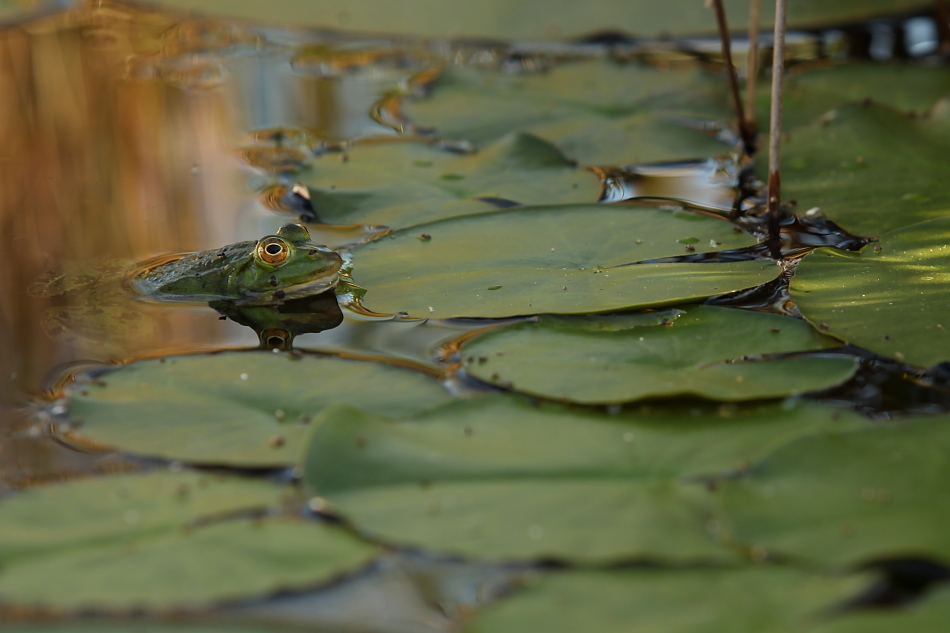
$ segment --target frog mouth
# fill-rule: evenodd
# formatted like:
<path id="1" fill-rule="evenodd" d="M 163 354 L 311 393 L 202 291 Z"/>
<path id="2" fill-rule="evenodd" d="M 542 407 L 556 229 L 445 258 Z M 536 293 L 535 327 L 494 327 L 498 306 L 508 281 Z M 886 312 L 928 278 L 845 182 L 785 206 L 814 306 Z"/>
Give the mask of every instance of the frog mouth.
<path id="1" fill-rule="evenodd" d="M 340 279 L 338 270 L 330 274 L 324 276 L 320 276 L 300 284 L 293 285 L 268 293 L 275 301 L 284 301 L 319 294 L 335 287 Z"/>

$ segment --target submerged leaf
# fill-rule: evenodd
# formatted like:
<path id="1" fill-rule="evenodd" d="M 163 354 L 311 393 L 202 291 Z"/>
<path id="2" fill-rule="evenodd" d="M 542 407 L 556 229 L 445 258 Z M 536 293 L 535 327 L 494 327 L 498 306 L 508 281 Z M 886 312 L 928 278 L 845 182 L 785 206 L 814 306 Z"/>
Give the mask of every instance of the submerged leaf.
<path id="1" fill-rule="evenodd" d="M 189 355 L 140 361 L 108 371 L 87 382 L 82 382 L 70 391 L 68 402 L 72 420 L 79 423 L 79 430 L 70 434 L 73 439 L 102 444 L 132 453 L 198 463 L 256 467 L 292 465 L 297 460 L 304 435 L 312 418 L 328 405 L 340 402 L 350 403 L 370 412 L 407 416 L 452 398 L 437 380 L 422 373 L 394 365 L 307 354 L 300 355 L 255 351 Z"/>
<path id="2" fill-rule="evenodd" d="M 649 314 L 576 318 L 547 316 L 536 322 L 521 322 L 495 329 L 466 342 L 460 351 L 468 373 L 480 379 L 533 395 L 587 404 L 605 404 L 627 402 L 644 398 L 687 394 L 728 401 L 785 396 L 829 387 L 849 379 L 856 369 L 856 360 L 846 357 L 800 357 L 725 363 L 746 356 L 816 350 L 836 346 L 839 342 L 821 335 L 803 321 L 775 315 L 707 306 L 696 306 Z"/>
<path id="3" fill-rule="evenodd" d="M 752 261 L 724 264 L 649 264 L 604 269 L 626 263 L 685 254 L 685 247 L 677 241 L 685 235 L 698 237 L 694 253 L 752 245 L 752 237 L 734 232 L 731 224 L 717 219 L 655 209 L 608 205 L 565 205 L 546 207 L 526 207 L 458 217 L 398 231 L 355 249 L 353 279 L 368 290 L 363 302 L 366 308 L 380 313 L 403 312 L 422 317 L 498 317 L 542 313 L 586 313 L 687 302 L 758 285 L 774 278 L 781 270 L 771 261 Z M 417 238 L 421 232 L 431 237 L 423 241 Z M 488 292 L 490 285 L 502 288 Z"/>
<path id="4" fill-rule="evenodd" d="M 719 548 L 704 526 L 707 509 L 701 486 L 677 478 L 738 468 L 790 440 L 828 427 L 845 429 L 864 424 L 860 417 L 813 405 L 749 407 L 728 411 L 665 410 L 609 415 L 587 409 L 545 404 L 535 407 L 511 395 L 456 402 L 403 421 L 364 414 L 346 406 L 327 411 L 310 439 L 305 460 L 305 479 L 312 489 L 365 533 L 384 540 L 470 555 L 504 558 L 551 557 L 600 562 L 619 557 L 681 560 L 728 560 L 732 555 Z"/>
<path id="5" fill-rule="evenodd" d="M 830 249 L 819 249 L 803 260 L 791 282 L 790 293 L 806 318 L 826 332 L 858 346 L 920 366 L 928 366 L 950 359 L 950 298 L 944 285 L 950 282 L 950 218 L 917 224 L 885 235 L 878 244 L 868 245 L 859 253 L 849 253 Z"/>
<path id="6" fill-rule="evenodd" d="M 359 542 L 340 530 L 323 524 L 288 518 L 257 518 L 264 510 L 279 508 L 293 491 L 268 482 L 191 473 L 159 473 L 90 479 L 30 490 L 0 502 L 0 597 L 6 603 L 65 608 L 158 608 L 196 606 L 322 583 L 364 564 L 378 549 Z"/>

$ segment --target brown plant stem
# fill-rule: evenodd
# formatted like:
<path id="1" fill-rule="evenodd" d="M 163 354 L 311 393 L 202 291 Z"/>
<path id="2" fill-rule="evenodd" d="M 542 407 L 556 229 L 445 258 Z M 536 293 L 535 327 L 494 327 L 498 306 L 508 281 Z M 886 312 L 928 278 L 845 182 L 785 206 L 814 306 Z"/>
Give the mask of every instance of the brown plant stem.
<path id="1" fill-rule="evenodd" d="M 748 35 L 749 46 L 747 55 L 746 74 L 746 103 L 745 112 L 747 125 L 756 133 L 755 116 L 755 96 L 756 80 L 758 72 L 758 35 L 760 4 L 760 0 L 750 0 L 750 13 Z"/>
<path id="2" fill-rule="evenodd" d="M 781 189 L 780 164 L 783 85 L 787 0 L 776 0 L 773 55 L 770 122 L 768 192 L 767 214 L 769 233 L 769 245 L 772 256 L 777 259 L 781 259 L 779 222 L 781 217 Z"/>
<path id="3" fill-rule="evenodd" d="M 738 131 L 743 144 L 743 150 L 745 154 L 750 156 L 755 153 L 755 136 L 754 129 L 749 125 L 744 112 L 738 84 L 736 69 L 732 61 L 731 44 L 724 7 L 721 0 L 713 0 L 713 4 L 716 14 L 721 43 L 722 54 L 725 62 L 733 101 L 737 117 Z"/>

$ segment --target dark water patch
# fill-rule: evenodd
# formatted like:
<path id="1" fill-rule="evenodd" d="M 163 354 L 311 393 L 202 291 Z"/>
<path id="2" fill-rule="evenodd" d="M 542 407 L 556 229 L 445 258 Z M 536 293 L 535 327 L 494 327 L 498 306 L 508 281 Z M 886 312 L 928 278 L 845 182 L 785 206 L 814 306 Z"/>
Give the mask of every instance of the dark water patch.
<path id="1" fill-rule="evenodd" d="M 810 398 L 830 405 L 851 408 L 869 417 L 882 420 L 895 419 L 912 414 L 935 414 L 950 411 L 950 365 L 942 363 L 928 369 L 917 368 L 848 344 L 840 350 L 859 359 L 859 369 L 851 379 L 839 386 L 810 394 Z"/>
<path id="2" fill-rule="evenodd" d="M 799 260 L 786 260 L 783 264 L 783 272 L 774 280 L 756 287 L 707 299 L 704 303 L 710 305 L 774 313 L 792 317 L 801 318 L 801 314 L 796 305 L 791 300 L 789 294 L 789 283 Z M 757 245 L 760 249 L 760 254 L 768 254 L 767 249 L 761 248 L 765 245 Z"/>
<path id="3" fill-rule="evenodd" d="M 789 214 L 780 219 L 781 249 L 784 257 L 795 257 L 800 256 L 815 248 L 824 247 L 832 247 L 852 251 L 856 251 L 877 240 L 873 238 L 857 236 L 850 233 L 818 212 L 810 211 L 803 215 Z M 768 239 L 768 219 L 763 215 L 747 215 L 739 219 L 737 224 L 762 240 Z"/>
<path id="4" fill-rule="evenodd" d="M 902 607 L 919 600 L 935 587 L 950 582 L 950 568 L 943 562 L 922 558 L 893 558 L 874 561 L 861 566 L 858 570 L 879 572 L 880 578 L 864 591 L 839 607 L 839 611 L 845 612 L 863 609 L 874 609 Z"/>

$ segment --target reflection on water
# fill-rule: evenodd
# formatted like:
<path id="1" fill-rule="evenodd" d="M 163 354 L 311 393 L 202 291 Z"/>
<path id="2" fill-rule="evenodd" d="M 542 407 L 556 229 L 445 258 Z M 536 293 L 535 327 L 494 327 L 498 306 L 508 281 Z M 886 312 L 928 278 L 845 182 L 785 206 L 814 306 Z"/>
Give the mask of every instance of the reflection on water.
<path id="1" fill-rule="evenodd" d="M 209 307 L 158 305 L 135 299 L 123 282 L 137 262 L 168 254 L 212 249 L 274 233 L 290 214 L 309 222 L 319 222 L 308 200 L 280 173 L 297 171 L 312 156 L 364 142 L 420 140 L 452 151 L 469 152 L 472 146 L 425 136 L 430 131 L 406 119 L 399 110 L 402 96 L 423 94 L 440 72 L 443 56 L 425 46 L 306 34 L 263 30 L 110 2 L 97 2 L 43 15 L 0 31 L 0 172 L 0 239 L 3 243 L 0 288 L 0 482 L 11 484 L 67 472 L 135 467 L 140 465 L 115 455 L 86 455 L 66 450 L 37 433 L 44 411 L 32 402 L 75 368 L 203 349 L 298 346 L 354 355 L 385 357 L 438 372 L 440 346 L 486 324 L 436 323 L 361 313 L 353 287 L 341 296 L 355 310 L 342 310 L 332 293 L 252 309 L 220 301 Z M 387 230 L 382 227 L 314 225 L 313 241 L 343 249 Z M 330 337 L 316 334 L 341 325 Z"/>
<path id="2" fill-rule="evenodd" d="M 23 408 L 64 367 L 82 361 L 114 362 L 136 357 L 206 348 L 257 346 L 258 336 L 206 307 L 150 305 L 130 298 L 117 281 L 131 264 L 160 254 L 208 249 L 274 232 L 282 220 L 258 204 L 244 187 L 246 172 L 236 154 L 248 130 L 279 126 L 307 129 L 315 141 L 337 141 L 355 136 L 394 135 L 395 131 L 368 116 L 380 94 L 395 89 L 419 68 L 403 61 L 382 66 L 338 66 L 333 73 L 304 63 L 289 64 L 294 48 L 269 44 L 254 30 L 209 20 L 184 20 L 173 14 L 103 1 L 0 30 L 0 227 L 0 409 L 4 423 L 0 427 L 0 479 L 71 468 L 84 458 L 70 454 L 65 464 L 62 450 L 26 435 Z M 342 319 L 338 307 L 332 317 L 294 316 L 284 329 L 293 335 L 326 327 Z M 329 231 L 337 245 L 364 239 L 367 230 Z M 264 324 L 266 317 L 244 315 L 244 320 Z"/>

